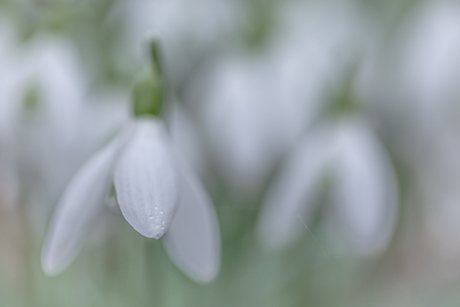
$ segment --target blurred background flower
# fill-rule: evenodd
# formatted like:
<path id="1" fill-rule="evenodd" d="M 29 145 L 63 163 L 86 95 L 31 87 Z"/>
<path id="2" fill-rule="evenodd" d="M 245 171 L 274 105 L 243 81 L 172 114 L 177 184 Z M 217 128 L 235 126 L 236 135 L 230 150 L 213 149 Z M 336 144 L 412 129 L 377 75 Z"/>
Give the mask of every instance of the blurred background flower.
<path id="1" fill-rule="evenodd" d="M 0 2 L 0 301 L 2 306 L 423 306 L 457 306 L 460 262 L 460 172 L 459 92 L 460 2 L 453 0 L 197 0 L 193 1 L 175 0 L 4 0 Z M 70 213 L 64 226 L 78 225 L 73 235 L 87 234 L 76 246 L 80 254 L 64 274 L 48 278 L 41 268 L 40 255 L 52 214 L 75 175 L 139 112 L 132 104 L 142 99 L 151 109 L 159 96 L 164 103 L 161 116 L 173 147 L 199 178 L 191 179 L 180 189 L 179 210 L 171 210 L 172 222 L 165 246 L 134 231 L 119 212 L 126 211 L 126 204 L 115 192 L 84 194 L 89 198 L 70 197 L 76 208 L 86 208 L 91 197 L 102 198 L 103 213 L 89 226 Z M 148 61 L 157 61 L 161 80 L 152 77 Z M 155 36 L 162 57 L 149 49 L 148 40 Z M 91 189 L 103 182 L 81 181 Z M 213 252 L 218 240 L 223 252 Z M 214 269 L 221 263 L 217 277 Z"/>

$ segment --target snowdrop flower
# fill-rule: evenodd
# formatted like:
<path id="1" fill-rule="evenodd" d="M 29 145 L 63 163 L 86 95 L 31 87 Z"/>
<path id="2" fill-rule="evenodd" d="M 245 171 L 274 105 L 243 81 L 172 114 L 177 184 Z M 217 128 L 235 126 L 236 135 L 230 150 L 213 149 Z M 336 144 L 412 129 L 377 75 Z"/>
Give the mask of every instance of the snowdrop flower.
<path id="1" fill-rule="evenodd" d="M 397 65 L 401 79 L 397 79 L 396 89 L 406 104 L 405 114 L 411 114 L 405 117 L 407 133 L 401 136 L 401 146 L 412 161 L 426 211 L 426 226 L 431 242 L 439 253 L 453 257 L 460 254 L 459 228 L 458 223 L 460 212 L 458 208 L 460 177 L 460 165 L 459 161 L 460 149 L 459 127 L 457 121 L 460 110 L 458 102 L 459 90 L 458 75 L 460 71 L 460 6 L 456 1 L 429 1 L 420 7 L 406 24 L 398 46 L 401 52 L 400 61 Z"/>
<path id="2" fill-rule="evenodd" d="M 324 182 L 326 174 L 332 176 L 332 185 L 328 193 L 328 199 L 332 208 L 327 220 L 330 232 L 335 239 L 338 247 L 359 254 L 372 254 L 381 251 L 388 243 L 394 228 L 396 214 L 397 192 L 395 178 L 390 161 L 378 140 L 366 123 L 356 118 L 351 118 L 318 129 L 312 133 L 289 155 L 279 175 L 274 182 L 265 199 L 257 227 L 258 235 L 263 242 L 272 247 L 282 247 L 296 240 L 305 231 L 305 226 L 311 222 L 319 191 Z"/>
<path id="3" fill-rule="evenodd" d="M 257 233 L 261 241 L 272 247 L 283 247 L 296 240 L 308 227 L 312 220 L 318 199 L 324 187 L 328 187 L 327 202 L 329 204 L 325 224 L 327 232 L 335 242 L 335 246 L 341 250 L 349 250 L 360 255 L 376 254 L 384 249 L 388 244 L 394 229 L 398 196 L 394 172 L 388 157 L 368 123 L 354 115 L 348 115 L 337 122 L 330 122 L 316 127 L 295 148 L 287 157 L 278 177 L 276 177 L 265 198 L 257 225 Z M 304 36 L 311 37 L 310 44 L 299 44 L 303 49 L 320 50 L 316 63 L 321 69 L 314 70 L 321 78 L 323 88 L 322 95 L 306 96 L 303 103 L 310 102 L 311 97 L 315 97 L 318 105 L 318 113 L 326 112 L 330 98 L 325 95 L 341 87 L 344 79 L 351 68 L 357 68 L 356 77 L 366 72 L 360 71 L 370 68 L 364 67 L 374 48 L 375 38 L 369 39 L 369 33 L 378 33 L 379 29 L 370 24 L 365 15 L 351 1 L 328 1 L 319 3 L 294 3 L 285 10 L 285 28 L 290 29 L 289 24 L 297 24 L 293 31 L 288 31 L 289 37 L 305 42 Z M 362 95 L 365 90 L 359 79 L 352 78 L 353 87 L 358 86 L 356 94 Z M 364 54 L 365 60 L 356 64 L 356 59 L 361 58 Z M 315 80 L 311 78 L 302 78 L 298 82 Z M 298 6 L 310 8 L 302 11 Z"/>
<path id="4" fill-rule="evenodd" d="M 211 201 L 198 179 L 188 167 L 174 148 L 161 119 L 157 116 L 161 111 L 162 97 L 157 95 L 159 88 L 155 87 L 156 78 L 141 81 L 135 89 L 135 103 L 134 112 L 138 117 L 126 123 L 116 137 L 86 161 L 77 172 L 63 193 L 52 219 L 42 252 L 42 267 L 47 274 L 54 275 L 63 271 L 75 257 L 86 237 L 103 212 L 105 199 L 108 195 L 113 182 L 119 206 L 126 221 L 138 232 L 148 238 L 160 239 L 164 236 L 163 241 L 167 252 L 176 264 L 184 273 L 197 282 L 209 282 L 216 277 L 220 264 L 220 237 L 217 217 Z M 155 97 L 152 101 L 147 98 Z"/>

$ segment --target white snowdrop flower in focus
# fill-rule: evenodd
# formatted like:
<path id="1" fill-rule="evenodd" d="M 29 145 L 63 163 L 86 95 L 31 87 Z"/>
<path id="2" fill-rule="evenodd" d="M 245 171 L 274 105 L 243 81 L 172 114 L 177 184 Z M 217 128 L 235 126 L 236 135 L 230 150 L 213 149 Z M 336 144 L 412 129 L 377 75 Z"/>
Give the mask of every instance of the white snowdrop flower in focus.
<path id="1" fill-rule="evenodd" d="M 45 272 L 50 275 L 55 275 L 63 271 L 73 260 L 98 217 L 103 211 L 105 199 L 108 195 L 113 182 L 121 211 L 124 217 L 133 228 L 145 237 L 157 239 L 164 237 L 163 241 L 167 252 L 179 268 L 192 279 L 198 282 L 208 282 L 216 278 L 220 265 L 220 234 L 217 216 L 211 200 L 197 177 L 188 167 L 174 148 L 162 120 L 157 116 L 160 112 L 162 98 L 158 95 L 160 99 L 152 104 L 142 105 L 145 101 L 135 99 L 135 108 L 136 119 L 127 122 L 115 138 L 83 164 L 64 191 L 53 216 L 42 252 L 42 265 Z M 142 90 L 151 90 L 151 83 L 140 83 Z"/>

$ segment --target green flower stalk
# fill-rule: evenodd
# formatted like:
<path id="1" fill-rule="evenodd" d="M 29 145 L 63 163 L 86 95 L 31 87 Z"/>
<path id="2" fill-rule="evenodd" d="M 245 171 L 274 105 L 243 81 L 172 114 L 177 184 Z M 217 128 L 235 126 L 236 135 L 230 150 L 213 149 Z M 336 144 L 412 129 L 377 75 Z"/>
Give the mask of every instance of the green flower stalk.
<path id="1" fill-rule="evenodd" d="M 145 115 L 151 115 L 156 116 L 161 115 L 164 98 L 164 84 L 160 62 L 161 62 L 159 43 L 155 40 L 153 38 L 150 44 L 151 58 L 151 63 L 136 84 L 133 91 L 133 111 L 135 116 L 137 117 Z"/>

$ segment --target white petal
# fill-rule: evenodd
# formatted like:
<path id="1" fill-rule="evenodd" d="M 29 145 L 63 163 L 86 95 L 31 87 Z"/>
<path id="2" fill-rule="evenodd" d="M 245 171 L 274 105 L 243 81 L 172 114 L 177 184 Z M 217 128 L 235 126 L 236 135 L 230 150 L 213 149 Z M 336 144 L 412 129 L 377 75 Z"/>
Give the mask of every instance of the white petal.
<path id="1" fill-rule="evenodd" d="M 312 212 L 315 199 L 316 193 L 322 181 L 322 173 L 324 172 L 328 158 L 328 142 L 329 136 L 327 132 L 325 133 L 316 133 L 297 148 L 288 159 L 285 164 L 280 175 L 271 187 L 263 204 L 261 214 L 257 226 L 258 235 L 263 242 L 272 247 L 280 247 L 292 242 L 305 230 L 304 222 L 307 223 Z"/>
<path id="2" fill-rule="evenodd" d="M 192 279 L 198 282 L 210 282 L 216 277 L 220 268 L 221 246 L 218 219 L 213 204 L 198 178 L 182 162 L 181 169 L 181 201 L 176 214 L 164 239 L 165 248 L 171 258 L 182 271 Z"/>
<path id="3" fill-rule="evenodd" d="M 338 211 L 336 218 L 333 222 L 340 237 L 345 236 L 352 244 L 357 253 L 374 253 L 382 249 L 388 242 L 391 235 L 395 221 L 397 194 L 396 181 L 391 164 L 383 149 L 373 133 L 364 124 L 357 122 L 343 126 L 338 139 L 336 164 L 337 184 L 332 191 L 331 198 Z"/>
<path id="4" fill-rule="evenodd" d="M 138 121 L 136 132 L 133 139 L 124 150 L 116 164 L 114 176 L 114 182 L 118 200 L 122 213 L 125 218 L 135 230 L 146 237 L 158 239 L 162 237 L 168 228 L 178 203 L 178 189 L 177 174 L 170 145 L 166 137 L 162 123 L 153 119 L 144 119 Z"/>
<path id="5" fill-rule="evenodd" d="M 57 206 L 50 225 L 42 252 L 42 266 L 45 273 L 52 275 L 56 275 L 60 273 L 72 262 L 82 245 L 84 240 L 104 203 L 104 199 L 108 193 L 112 176 L 113 163 L 120 150 L 126 143 L 131 133 L 131 129 L 128 128 L 120 133 L 116 138 L 105 147 L 92 156 L 79 170 L 69 184 L 63 194 Z"/>

